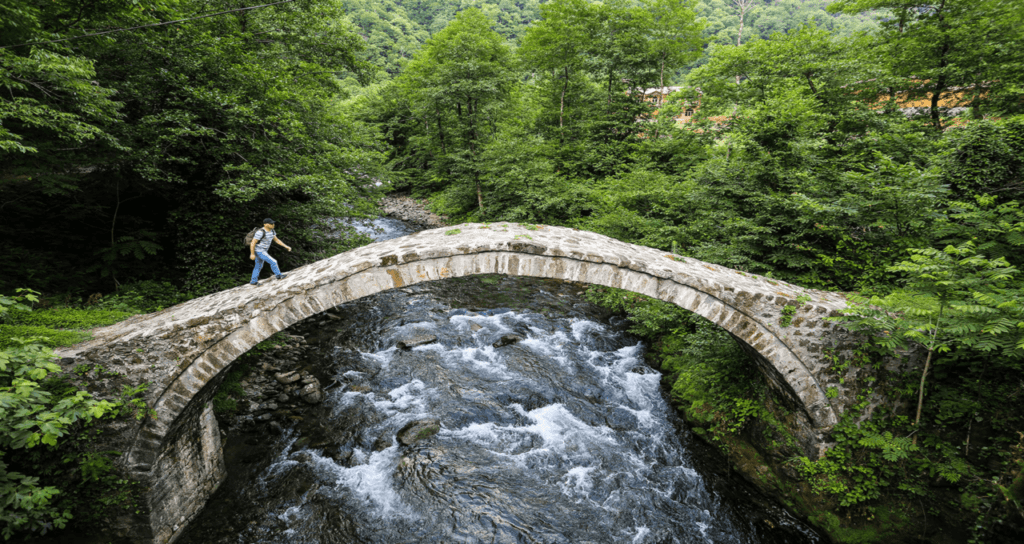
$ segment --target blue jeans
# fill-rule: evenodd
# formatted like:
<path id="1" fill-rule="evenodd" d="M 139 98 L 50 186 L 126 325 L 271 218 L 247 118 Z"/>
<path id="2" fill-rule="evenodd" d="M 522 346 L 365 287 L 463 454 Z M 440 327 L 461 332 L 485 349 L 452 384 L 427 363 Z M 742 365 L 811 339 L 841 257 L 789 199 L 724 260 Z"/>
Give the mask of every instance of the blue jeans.
<path id="1" fill-rule="evenodd" d="M 272 271 L 276 277 L 282 275 L 277 262 L 277 261 L 271 257 L 264 251 L 256 251 L 255 264 L 250 283 L 254 284 L 258 282 L 260 272 L 261 272 L 264 262 L 269 263 Z"/>

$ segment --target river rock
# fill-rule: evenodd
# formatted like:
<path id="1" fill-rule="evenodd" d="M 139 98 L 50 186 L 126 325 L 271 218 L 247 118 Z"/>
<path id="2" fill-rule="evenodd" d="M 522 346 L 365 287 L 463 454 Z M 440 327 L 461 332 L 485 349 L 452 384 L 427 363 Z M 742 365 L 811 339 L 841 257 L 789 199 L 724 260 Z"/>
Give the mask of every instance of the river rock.
<path id="1" fill-rule="evenodd" d="M 400 341 L 395 345 L 400 349 L 409 349 L 417 346 L 429 344 L 437 341 L 437 337 L 433 335 L 421 335 Z"/>
<path id="2" fill-rule="evenodd" d="M 474 322 L 470 322 L 470 327 L 471 331 L 475 332 L 482 329 L 483 327 Z"/>
<path id="3" fill-rule="evenodd" d="M 283 403 L 288 402 L 289 398 L 288 394 L 282 393 L 276 397 L 277 402 Z"/>
<path id="4" fill-rule="evenodd" d="M 276 373 L 274 377 L 278 382 L 284 385 L 290 384 L 297 381 L 301 378 L 300 374 L 296 371 L 291 371 L 287 372 Z"/>
<path id="5" fill-rule="evenodd" d="M 386 215 L 405 221 L 418 224 L 428 228 L 434 228 L 446 225 L 447 216 L 439 216 L 427 211 L 427 200 L 419 201 L 403 195 L 390 195 L 381 200 L 381 206 Z"/>
<path id="6" fill-rule="evenodd" d="M 523 339 L 523 337 L 516 335 L 510 335 L 504 335 L 497 341 L 493 345 L 494 348 L 498 348 L 517 343 Z"/>
<path id="7" fill-rule="evenodd" d="M 428 438 L 436 434 L 440 429 L 440 422 L 436 419 L 426 419 L 408 423 L 397 434 L 398 441 L 403 445 L 411 445 L 417 441 Z"/>
<path id="8" fill-rule="evenodd" d="M 324 398 L 324 394 L 318 381 L 306 385 L 298 392 L 300 397 L 306 402 L 310 404 L 318 404 L 322 402 Z"/>
<path id="9" fill-rule="evenodd" d="M 377 452 L 381 451 L 390 447 L 393 443 L 393 439 L 387 432 L 376 439 L 372 447 L 372 451 Z"/>

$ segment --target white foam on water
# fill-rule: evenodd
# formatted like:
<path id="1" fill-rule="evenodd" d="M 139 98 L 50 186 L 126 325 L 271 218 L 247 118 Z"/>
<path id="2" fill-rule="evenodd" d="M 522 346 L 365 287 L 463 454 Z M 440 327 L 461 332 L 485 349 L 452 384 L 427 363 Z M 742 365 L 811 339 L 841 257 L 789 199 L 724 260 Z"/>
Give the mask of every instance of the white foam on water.
<path id="1" fill-rule="evenodd" d="M 416 346 L 410 349 L 413 351 L 417 351 L 419 352 L 426 351 L 446 352 L 449 349 L 437 342 Z"/>
<path id="2" fill-rule="evenodd" d="M 636 533 L 631 542 L 634 544 L 638 544 L 642 542 L 646 536 L 650 533 L 650 529 L 645 526 L 641 526 L 636 528 Z"/>
<path id="3" fill-rule="evenodd" d="M 660 376 L 654 373 L 646 374 L 642 374 L 626 371 L 620 383 L 623 391 L 626 397 L 641 409 L 645 410 L 649 410 L 655 407 L 656 402 L 660 404 L 661 399 L 659 390 L 660 382 Z"/>
<path id="4" fill-rule="evenodd" d="M 353 451 L 353 457 L 360 463 L 351 467 L 344 467 L 312 450 L 305 450 L 310 456 L 310 461 L 317 473 L 324 477 L 333 478 L 336 486 L 343 486 L 349 490 L 352 495 L 371 507 L 369 513 L 380 518 L 400 516 L 404 518 L 417 519 L 417 515 L 410 506 L 403 502 L 400 496 L 396 491 L 392 477 L 400 457 L 399 448 L 397 444 L 380 451 L 367 453 L 357 447 Z"/>
<path id="5" fill-rule="evenodd" d="M 506 323 L 506 318 L 512 318 L 514 321 L 517 316 L 514 312 L 495 315 L 455 315 L 450 317 L 449 321 L 454 324 L 460 329 L 471 329 L 471 323 L 475 323 L 484 328 L 477 333 L 485 331 L 504 332 L 511 330 Z"/>
<path id="6" fill-rule="evenodd" d="M 620 404 L 618 406 L 634 415 L 637 419 L 638 424 L 641 429 L 650 429 L 654 428 L 657 422 L 650 409 L 634 409 L 624 405 Z M 660 439 L 660 435 L 650 435 L 656 439 Z"/>
<path id="7" fill-rule="evenodd" d="M 387 217 L 381 217 L 374 219 L 364 219 L 350 218 L 334 219 L 335 222 L 348 225 L 354 227 L 357 233 L 366 235 L 375 241 L 383 241 L 411 234 L 416 231 L 400 220 Z"/>
<path id="8" fill-rule="evenodd" d="M 488 374 L 498 378 L 510 378 L 513 376 L 504 364 L 500 362 L 500 358 L 495 348 L 491 345 L 487 345 L 482 347 L 470 347 L 453 349 L 446 352 L 459 363 L 468 363 L 472 365 L 474 369 L 483 371 Z"/>
<path id="9" fill-rule="evenodd" d="M 278 519 L 289 526 L 293 525 L 297 521 L 302 519 L 305 517 L 302 512 L 302 505 L 296 505 L 288 508 L 282 513 L 277 516 Z"/>
<path id="10" fill-rule="evenodd" d="M 568 340 L 564 333 L 559 332 L 553 335 L 537 336 L 531 336 L 520 342 L 521 345 L 543 356 L 552 356 L 564 352 L 564 345 Z"/>
<path id="11" fill-rule="evenodd" d="M 577 342 L 584 343 L 586 336 L 586 334 L 592 331 L 601 331 L 605 330 L 605 327 L 598 323 L 587 320 L 581 320 L 573 319 L 570 325 L 573 336 Z"/>
<path id="12" fill-rule="evenodd" d="M 529 411 L 527 415 L 535 424 L 521 428 L 525 432 L 539 435 L 546 446 L 563 452 L 567 444 L 571 444 L 583 446 L 602 443 L 614 443 L 614 433 L 610 428 L 603 426 L 597 427 L 588 425 L 577 418 L 563 404 L 552 404 Z"/>
<path id="13" fill-rule="evenodd" d="M 563 494 L 569 497 L 587 497 L 593 486 L 593 478 L 592 474 L 597 467 L 587 467 L 579 466 L 571 469 L 563 476 L 559 485 Z"/>
<path id="14" fill-rule="evenodd" d="M 382 412 L 389 416 L 395 416 L 401 414 L 413 416 L 428 415 L 428 401 L 432 390 L 426 387 L 421 380 L 416 379 L 392 390 L 386 394 L 388 398 L 378 399 L 372 392 L 367 395 L 372 400 L 375 407 Z"/>
<path id="15" fill-rule="evenodd" d="M 362 357 L 376 362 L 380 364 L 382 369 L 386 369 L 389 365 L 394 355 L 398 348 L 393 346 L 381 351 L 371 353 L 367 352 L 360 352 Z"/>
<path id="16" fill-rule="evenodd" d="M 487 446 L 497 446 L 500 442 L 500 437 L 495 423 L 474 423 L 459 429 L 442 429 L 439 433 L 439 435 L 451 438 L 455 438 L 465 440 L 477 444 Z"/>
<path id="17" fill-rule="evenodd" d="M 342 376 L 343 377 L 355 379 L 355 378 L 359 378 L 365 375 L 365 373 L 360 371 L 350 370 L 343 373 Z"/>
<path id="18" fill-rule="evenodd" d="M 529 419 L 533 424 L 521 426 L 509 426 L 499 425 L 492 422 L 475 424 L 459 429 L 443 430 L 442 433 L 447 436 L 466 440 L 485 447 L 496 453 L 505 455 L 516 449 L 533 435 L 541 438 L 543 446 L 515 455 L 520 458 L 536 454 L 556 454 L 563 455 L 570 451 L 574 457 L 589 457 L 588 453 L 592 448 L 615 443 L 614 431 L 604 426 L 590 426 L 574 416 L 561 404 L 552 404 L 527 412 L 518 403 L 509 406 Z"/>

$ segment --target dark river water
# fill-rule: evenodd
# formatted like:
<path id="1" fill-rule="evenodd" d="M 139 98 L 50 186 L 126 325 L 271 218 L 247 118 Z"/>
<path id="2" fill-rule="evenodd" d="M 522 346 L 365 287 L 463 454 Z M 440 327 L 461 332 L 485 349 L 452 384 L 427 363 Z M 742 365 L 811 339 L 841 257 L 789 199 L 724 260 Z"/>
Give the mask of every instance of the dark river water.
<path id="1" fill-rule="evenodd" d="M 748 489 L 741 480 L 720 475 L 714 468 L 721 463 L 689 434 L 667 401 L 658 373 L 644 363 L 644 343 L 625 332 L 622 320 L 583 300 L 581 285 L 548 280 L 485 276 L 429 283 L 375 295 L 337 308 L 341 320 L 296 327 L 309 333 L 312 353 L 304 363 L 325 382 L 338 382 L 323 401 L 276 436 L 250 429 L 230 432 L 225 442 L 230 476 L 180 542 L 295 543 L 620 543 L 809 543 L 821 540 L 810 530 Z M 417 422 L 436 425 L 409 446 L 394 438 L 401 429 Z M 437 341 L 408 349 L 397 348 L 398 342 L 423 335 L 435 336 Z M 510 334 L 522 340 L 497 348 L 494 344 Z M 382 224 L 383 232 L 399 232 L 403 225 Z"/>

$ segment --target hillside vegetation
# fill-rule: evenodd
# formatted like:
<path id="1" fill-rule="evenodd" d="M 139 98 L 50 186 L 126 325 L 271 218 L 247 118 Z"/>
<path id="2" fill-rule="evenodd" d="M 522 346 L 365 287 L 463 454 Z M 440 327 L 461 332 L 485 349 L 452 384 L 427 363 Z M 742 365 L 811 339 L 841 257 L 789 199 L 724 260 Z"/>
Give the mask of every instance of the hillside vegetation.
<path id="1" fill-rule="evenodd" d="M 93 399 L 75 385 L 104 369 L 87 367 L 68 377 L 51 364 L 49 347 L 79 341 L 90 327 L 243 283 L 251 270 L 241 237 L 269 215 L 295 252 L 280 258 L 286 270 L 368 242 L 336 219 L 370 215 L 382 193 L 398 190 L 425 198 L 453 220 L 506 221 L 566 225 L 810 287 L 847 292 L 852 305 L 843 326 L 872 333 L 853 359 L 833 358 L 838 369 L 875 365 L 916 349 L 922 360 L 863 388 L 883 391 L 895 401 L 893 409 L 849 414 L 832 434 L 837 446 L 817 461 L 801 456 L 786 429 L 787 413 L 727 334 L 678 309 L 628 293 L 593 288 L 587 297 L 630 315 L 635 332 L 647 338 L 676 404 L 694 429 L 753 479 L 842 542 L 951 541 L 1014 542 L 1024 526 L 1024 212 L 1020 207 L 1024 184 L 1024 14 L 1014 0 L 636 0 L 517 2 L 298 0 L 252 9 L 224 0 L 0 0 L 0 204 L 8 230 L 8 267 L 1 279 L 0 406 L 25 406 L 0 413 L 6 439 L 0 461 L 1 529 L 5 537 L 52 529 L 93 527 L 114 509 L 134 509 L 135 490 L 112 475 L 110 455 L 85 455 L 85 438 L 95 418 L 147 414 L 129 390 L 121 399 Z M 667 84 L 683 88 L 664 99 L 644 93 Z"/>

